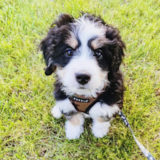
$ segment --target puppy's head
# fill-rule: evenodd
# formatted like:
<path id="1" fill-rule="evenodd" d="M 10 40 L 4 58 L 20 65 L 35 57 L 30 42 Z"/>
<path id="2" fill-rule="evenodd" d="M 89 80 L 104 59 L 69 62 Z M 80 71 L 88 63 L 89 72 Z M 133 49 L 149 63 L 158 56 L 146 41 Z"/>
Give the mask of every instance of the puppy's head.
<path id="1" fill-rule="evenodd" d="M 41 43 L 41 47 L 47 66 L 45 72 L 46 75 L 50 75 L 54 72 L 56 73 L 58 80 L 62 85 L 62 90 L 64 90 L 67 95 L 77 94 L 89 96 L 96 96 L 97 93 L 102 91 L 105 86 L 109 84 L 108 74 L 113 74 L 118 71 L 124 55 L 123 50 L 125 48 L 125 44 L 121 39 L 118 29 L 115 28 L 106 24 L 100 17 L 96 17 L 87 13 L 82 15 L 79 19 L 75 19 L 71 16 L 67 14 L 63 14 L 59 16 L 58 20 L 53 23 L 49 32 L 47 36 Z"/>

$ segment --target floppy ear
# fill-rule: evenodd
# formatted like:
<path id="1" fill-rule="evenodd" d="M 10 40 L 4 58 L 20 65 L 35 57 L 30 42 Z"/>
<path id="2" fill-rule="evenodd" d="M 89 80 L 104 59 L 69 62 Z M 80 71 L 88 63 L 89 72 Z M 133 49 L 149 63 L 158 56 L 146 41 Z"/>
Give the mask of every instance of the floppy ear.
<path id="1" fill-rule="evenodd" d="M 110 41 L 108 41 L 108 49 L 111 55 L 111 68 L 110 68 L 112 72 L 117 72 L 124 56 L 124 49 L 126 49 L 125 44 L 122 40 L 118 29 L 108 25 L 107 26 L 106 38 Z"/>
<path id="2" fill-rule="evenodd" d="M 56 21 L 52 24 L 50 29 L 46 37 L 46 38 L 43 39 L 40 44 L 40 48 L 43 52 L 43 55 L 47 66 L 46 66 L 45 70 L 45 74 L 47 75 L 51 75 L 56 69 L 56 65 L 54 61 L 54 49 L 57 44 L 58 42 L 59 44 L 59 39 L 58 35 L 60 35 L 57 33 L 61 32 L 61 27 L 68 24 L 73 22 L 74 20 L 75 19 L 71 16 L 67 14 L 61 14 Z"/>

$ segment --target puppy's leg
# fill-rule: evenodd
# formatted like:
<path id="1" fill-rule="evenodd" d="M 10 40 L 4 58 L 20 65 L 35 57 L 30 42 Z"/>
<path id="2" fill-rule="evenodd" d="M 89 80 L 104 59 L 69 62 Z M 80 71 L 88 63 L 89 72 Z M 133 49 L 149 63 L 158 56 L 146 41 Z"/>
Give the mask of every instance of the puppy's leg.
<path id="1" fill-rule="evenodd" d="M 69 120 L 67 120 L 65 125 L 66 137 L 69 139 L 77 139 L 81 136 L 79 135 L 83 132 L 84 116 L 80 113 L 76 113 L 78 114 L 74 114 Z"/>
<path id="2" fill-rule="evenodd" d="M 100 117 L 96 119 L 93 119 L 93 122 L 92 131 L 95 137 L 100 138 L 104 137 L 108 132 L 109 130 L 110 125 L 110 121 L 105 121 L 103 117 Z"/>
<path id="3" fill-rule="evenodd" d="M 97 103 L 93 106 L 89 112 L 90 115 L 93 120 L 93 124 L 92 131 L 95 137 L 101 138 L 105 136 L 108 133 L 110 125 L 110 121 L 113 117 L 114 114 L 119 113 L 117 112 L 121 109 L 119 109 L 118 105 L 114 105 L 110 106 L 104 103 L 102 103 L 102 104 L 98 102 L 99 103 Z"/>
<path id="4" fill-rule="evenodd" d="M 61 103 L 60 102 L 56 102 L 56 105 L 52 108 L 51 112 L 53 116 L 53 117 L 58 118 L 60 118 L 62 115 L 61 110 L 60 112 L 60 107 Z"/>
<path id="5" fill-rule="evenodd" d="M 77 112 L 71 103 L 68 98 L 67 99 L 58 101 L 56 101 L 56 105 L 52 108 L 51 112 L 54 117 L 56 118 L 60 118 L 62 115 L 62 113 Z"/>

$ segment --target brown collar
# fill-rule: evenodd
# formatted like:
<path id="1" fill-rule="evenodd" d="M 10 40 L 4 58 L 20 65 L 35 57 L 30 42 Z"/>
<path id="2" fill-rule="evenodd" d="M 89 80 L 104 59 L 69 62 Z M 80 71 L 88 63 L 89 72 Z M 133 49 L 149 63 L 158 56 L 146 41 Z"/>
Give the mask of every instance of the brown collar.
<path id="1" fill-rule="evenodd" d="M 84 96 L 75 94 L 71 97 L 69 97 L 70 100 L 73 105 L 77 111 L 84 112 L 84 113 L 88 113 L 92 106 L 97 102 L 98 102 L 103 92 L 101 93 L 99 93 L 97 98 L 91 97 L 87 98 Z"/>

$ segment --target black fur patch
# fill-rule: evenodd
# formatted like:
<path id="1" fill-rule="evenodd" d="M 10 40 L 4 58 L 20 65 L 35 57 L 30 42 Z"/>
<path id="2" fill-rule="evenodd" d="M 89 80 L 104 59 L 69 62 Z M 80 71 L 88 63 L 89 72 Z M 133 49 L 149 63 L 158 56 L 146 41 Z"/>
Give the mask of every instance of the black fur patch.
<path id="1" fill-rule="evenodd" d="M 71 58 L 72 57 L 66 57 L 65 53 L 64 55 L 66 49 L 68 46 L 64 43 L 70 34 L 69 35 L 70 27 L 71 27 L 70 24 L 71 23 L 74 21 L 73 17 L 67 14 L 64 14 L 60 15 L 58 20 L 54 22 L 51 26 L 51 28 L 46 37 L 41 43 L 40 45 L 41 49 L 43 52 L 44 58 L 46 62 L 46 66 L 47 65 L 45 73 L 47 73 L 47 75 L 49 75 L 53 73 L 56 67 L 56 66 L 60 66 L 63 67 L 68 63 Z M 53 69 L 54 67 L 54 70 Z"/>
<path id="2" fill-rule="evenodd" d="M 54 96 L 56 100 L 63 100 L 67 98 L 66 94 L 61 90 L 61 85 L 62 87 L 61 82 L 60 84 L 57 80 L 55 83 Z"/>

